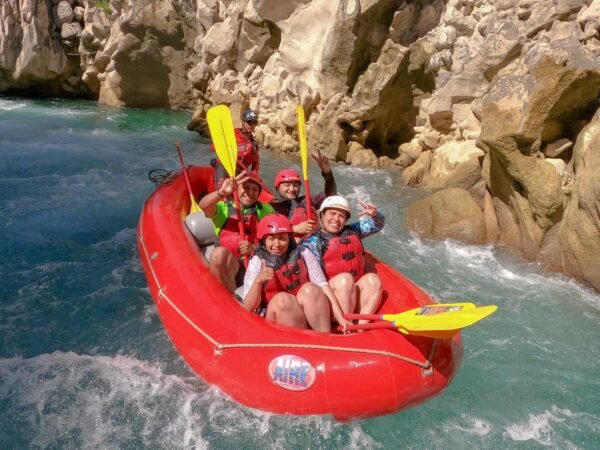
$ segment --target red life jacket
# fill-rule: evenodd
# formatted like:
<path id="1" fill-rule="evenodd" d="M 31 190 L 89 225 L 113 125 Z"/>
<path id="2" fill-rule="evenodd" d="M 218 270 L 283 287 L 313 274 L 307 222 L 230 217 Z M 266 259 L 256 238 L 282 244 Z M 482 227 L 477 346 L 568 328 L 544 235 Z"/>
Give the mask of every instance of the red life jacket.
<path id="1" fill-rule="evenodd" d="M 285 292 L 296 295 L 300 288 L 303 284 L 310 281 L 309 274 L 305 263 L 300 254 L 299 248 L 295 246 L 289 251 L 285 257 L 281 257 L 272 255 L 262 246 L 256 250 L 256 255 L 266 262 L 267 266 L 274 268 L 275 275 L 272 279 L 264 283 L 261 292 L 261 298 L 266 304 L 278 293 Z"/>
<path id="2" fill-rule="evenodd" d="M 237 128 L 234 130 L 238 151 L 237 158 L 237 162 L 242 164 L 237 166 L 237 172 L 248 169 L 248 171 L 252 165 L 252 170 L 256 172 L 257 170 L 259 160 L 258 149 L 258 145 L 251 133 L 245 133 L 242 128 Z M 211 147 L 211 151 L 215 152 L 214 143 Z M 220 164 L 220 161 L 216 160 L 214 164 Z"/>
<path id="3" fill-rule="evenodd" d="M 246 133 L 240 128 L 236 128 L 235 131 L 236 140 L 238 149 L 237 160 L 242 163 L 245 167 L 239 167 L 241 170 L 252 167 L 255 172 L 259 162 L 258 150 L 258 146 L 251 133 Z"/>
<path id="4" fill-rule="evenodd" d="M 259 202 L 254 206 L 246 209 L 246 213 L 242 213 L 242 218 L 245 236 L 243 239 L 239 233 L 239 229 L 237 211 L 234 205 L 228 201 L 228 216 L 219 233 L 217 245 L 223 246 L 231 251 L 238 259 L 242 256 L 239 252 L 239 243 L 247 239 L 252 245 L 258 242 L 256 231 L 259 219 L 258 216 L 259 210 L 263 208 L 263 204 Z"/>
<path id="5" fill-rule="evenodd" d="M 309 219 L 308 218 L 306 203 L 306 198 L 302 197 L 299 201 L 289 200 L 290 204 L 290 208 L 288 213 L 288 217 L 293 225 L 296 225 Z M 318 214 L 315 208 L 311 204 L 312 219 L 316 221 L 317 225 L 319 224 Z"/>
<path id="6" fill-rule="evenodd" d="M 317 248 L 321 256 L 321 264 L 327 278 L 330 279 L 338 274 L 347 272 L 351 274 L 356 282 L 364 275 L 365 260 L 364 255 L 364 247 L 358 234 L 350 229 L 346 228 L 338 235 L 333 235 L 322 230 L 317 233 Z"/>

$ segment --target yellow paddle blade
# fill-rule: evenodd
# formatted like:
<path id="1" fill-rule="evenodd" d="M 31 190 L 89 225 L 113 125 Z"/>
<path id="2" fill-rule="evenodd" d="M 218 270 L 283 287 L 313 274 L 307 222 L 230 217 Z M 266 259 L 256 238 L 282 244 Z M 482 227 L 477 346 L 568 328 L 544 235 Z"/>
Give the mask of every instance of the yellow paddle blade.
<path id="1" fill-rule="evenodd" d="M 437 314 L 463 310 L 474 309 L 478 307 L 474 303 L 466 302 L 461 302 L 457 303 L 433 304 L 416 308 L 397 314 L 384 314 L 382 317 L 383 320 L 397 322 L 399 323 L 416 315 L 428 315 L 428 316 Z"/>
<path id="2" fill-rule="evenodd" d="M 411 316 L 407 315 L 402 317 L 401 321 L 394 320 L 394 324 L 398 327 L 399 331 L 405 334 L 418 334 L 428 336 L 434 334 L 447 337 L 452 335 L 464 328 L 474 324 L 494 313 L 498 307 L 494 305 L 480 307 L 467 307 L 463 309 L 429 314 L 426 312 L 423 314 L 419 314 L 425 307 L 419 308 L 410 311 L 415 313 Z M 429 305 L 435 307 L 440 305 Z"/>
<path id="3" fill-rule="evenodd" d="M 237 144 L 231 114 L 229 108 L 225 105 L 218 105 L 210 108 L 207 113 L 207 119 L 212 140 L 219 160 L 230 177 L 235 177 L 237 162 Z"/>
<path id="4" fill-rule="evenodd" d="M 296 110 L 298 126 L 298 134 L 300 146 L 300 153 L 304 180 L 308 180 L 308 164 L 307 143 L 305 125 L 305 118 L 304 111 L 302 105 L 297 105 Z"/>

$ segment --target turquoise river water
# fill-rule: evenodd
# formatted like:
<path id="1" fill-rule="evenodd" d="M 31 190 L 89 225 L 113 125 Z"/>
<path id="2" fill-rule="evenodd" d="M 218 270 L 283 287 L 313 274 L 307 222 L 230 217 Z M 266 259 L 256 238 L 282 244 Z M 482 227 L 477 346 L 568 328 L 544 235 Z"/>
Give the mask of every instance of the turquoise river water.
<path id="1" fill-rule="evenodd" d="M 136 247 L 135 227 L 142 204 L 154 188 L 145 175 L 153 168 L 178 169 L 175 141 L 181 142 L 189 164 L 205 164 L 210 156 L 206 140 L 185 130 L 188 113 L 151 110 L 103 109 L 94 103 L 54 100 L 0 99 L 0 449 L 227 448 L 348 448 L 481 449 L 531 448 L 600 449 L 600 296 L 563 276 L 548 274 L 512 253 L 489 247 L 465 246 L 451 241 L 427 242 L 406 232 L 401 222 L 409 204 L 427 193 L 402 186 L 399 172 L 334 166 L 341 192 L 352 200 L 370 200 L 381 206 L 388 216 L 385 231 L 367 241 L 370 249 L 443 301 L 469 301 L 500 306 L 496 315 L 464 331 L 465 358 L 453 383 L 439 398 L 399 414 L 346 424 L 324 417 L 302 418 L 272 415 L 242 407 L 194 375 L 184 364 L 164 331 L 147 288 Z M 283 160 L 264 150 L 261 165 L 268 180 L 279 169 L 299 162 Z M 317 167 L 312 165 L 313 191 L 321 187 Z"/>

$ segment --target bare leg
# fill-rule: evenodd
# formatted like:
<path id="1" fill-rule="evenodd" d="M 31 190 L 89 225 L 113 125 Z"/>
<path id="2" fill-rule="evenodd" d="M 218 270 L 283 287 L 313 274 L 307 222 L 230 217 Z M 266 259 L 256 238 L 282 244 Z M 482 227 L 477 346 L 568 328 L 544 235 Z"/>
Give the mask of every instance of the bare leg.
<path id="1" fill-rule="evenodd" d="M 274 296 L 268 304 L 266 318 L 276 322 L 281 325 L 306 329 L 307 325 L 306 319 L 302 310 L 294 295 L 284 292 L 280 292 Z"/>
<path id="2" fill-rule="evenodd" d="M 344 313 L 353 313 L 356 305 L 357 297 L 355 285 L 352 275 L 349 273 L 341 273 L 329 279 L 329 285 L 339 303 L 340 307 Z"/>
<path id="3" fill-rule="evenodd" d="M 360 314 L 372 314 L 377 308 L 381 300 L 383 292 L 381 280 L 377 274 L 373 273 L 369 273 L 362 276 L 356 284 L 358 291 L 358 296 L 357 300 Z M 359 323 L 365 323 L 368 321 L 359 321 Z"/>
<path id="4" fill-rule="evenodd" d="M 239 262 L 231 252 L 224 247 L 216 247 L 211 254 L 209 267 L 212 274 L 232 293 L 234 292 L 236 288 L 235 277 L 239 268 Z"/>
<path id="5" fill-rule="evenodd" d="M 313 283 L 307 281 L 299 290 L 296 297 L 298 302 L 301 306 L 309 326 L 316 331 L 325 332 L 329 333 L 331 330 L 331 324 L 329 302 L 322 289 Z"/>

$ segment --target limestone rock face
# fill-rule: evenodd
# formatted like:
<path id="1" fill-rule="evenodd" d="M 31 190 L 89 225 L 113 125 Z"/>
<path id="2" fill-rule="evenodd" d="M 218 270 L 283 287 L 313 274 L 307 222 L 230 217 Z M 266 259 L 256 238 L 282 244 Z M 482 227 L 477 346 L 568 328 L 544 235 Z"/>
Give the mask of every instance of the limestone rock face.
<path id="1" fill-rule="evenodd" d="M 448 238 L 471 244 L 483 244 L 486 240 L 486 229 L 484 216 L 481 209 L 466 190 L 458 188 L 449 188 L 437 192 L 424 199 L 415 202 L 408 209 L 405 221 L 407 228 L 415 231 L 427 238 L 442 239 Z"/>
<path id="2" fill-rule="evenodd" d="M 61 82 L 70 76 L 74 71 L 68 62 L 59 39 L 54 32 L 54 23 L 49 3 L 32 0 L 5 0 L 0 3 L 0 92 L 12 89 L 26 89 L 32 87 L 39 91 L 47 90 L 49 95 L 56 93 Z"/>
<path id="3" fill-rule="evenodd" d="M 573 188 L 567 198 L 563 220 L 554 227 L 547 235 L 543 242 L 540 257 L 541 261 L 552 270 L 561 271 L 584 281 L 600 291 L 600 222 L 600 173 L 598 169 L 600 162 L 600 113 L 596 113 L 590 124 L 584 129 L 575 145 L 572 170 L 574 179 Z"/>
<path id="4" fill-rule="evenodd" d="M 186 77 L 187 70 L 191 69 L 191 51 L 189 46 L 193 45 L 195 30 L 182 19 L 178 8 L 185 8 L 186 4 L 178 5 L 172 1 L 150 1 L 146 2 L 134 2 L 134 6 L 122 9 L 119 21 L 115 21 L 108 30 L 108 19 L 105 12 L 97 7 L 93 10 L 93 22 L 85 26 L 94 38 L 88 47 L 90 50 L 96 46 L 95 41 L 102 40 L 107 36 L 103 51 L 97 53 L 93 65 L 97 72 L 96 76 L 99 82 L 99 102 L 113 106 L 156 107 L 174 107 L 191 106 L 193 102 L 192 89 Z"/>
<path id="5" fill-rule="evenodd" d="M 0 2 L 0 92 L 17 89 L 38 94 L 66 96 L 92 96 L 107 105 L 196 109 L 187 128 L 206 134 L 206 111 L 217 102 L 229 105 L 237 125 L 242 110 L 250 106 L 260 113 L 256 135 L 261 145 L 282 153 L 298 152 L 294 107 L 300 103 L 305 109 L 309 146 L 342 163 L 377 167 L 391 164 L 403 169 L 403 182 L 433 189 L 460 188 L 461 194 L 440 194 L 439 207 L 452 213 L 437 214 L 434 236 L 443 237 L 446 232 L 470 242 L 495 242 L 521 251 L 530 258 L 542 258 L 547 266 L 597 285 L 591 270 L 598 223 L 593 218 L 592 186 L 596 186 L 597 161 L 587 139 L 595 139 L 595 125 L 590 122 L 597 111 L 600 88 L 600 0 L 194 0 L 111 0 L 100 8 L 94 0 L 4 0 Z M 467 192 L 480 210 L 482 219 L 459 221 L 474 232 L 459 232 L 441 222 L 455 223 Z M 577 239 L 566 232 L 572 227 L 577 227 Z M 585 250 L 577 242 L 591 242 Z"/>
<path id="6" fill-rule="evenodd" d="M 475 141 L 458 142 L 452 141 L 443 145 L 436 150 L 431 165 L 429 178 L 426 184 L 430 188 L 453 187 L 461 187 L 467 190 L 471 189 L 481 178 L 481 165 L 479 160 L 484 154 L 483 150 L 477 148 Z"/>
<path id="7" fill-rule="evenodd" d="M 511 73 L 498 80 L 492 90 L 482 100 L 482 130 L 480 144 L 489 151 L 491 157 L 490 172 L 490 192 L 497 201 L 505 204 L 512 212 L 512 219 L 519 230 L 519 241 L 516 247 L 530 257 L 536 257 L 546 233 L 562 219 L 564 211 L 562 180 L 558 167 L 545 161 L 541 150 L 546 142 L 579 134 L 578 121 L 583 120 L 595 111 L 597 98 L 600 91 L 600 66 L 592 54 L 578 49 L 575 43 L 562 43 L 571 51 L 557 54 L 551 48 L 539 47 L 532 49 L 528 59 L 515 64 Z M 514 226 L 506 228 L 500 227 L 500 240 L 506 242 L 506 233 L 512 233 Z"/>

